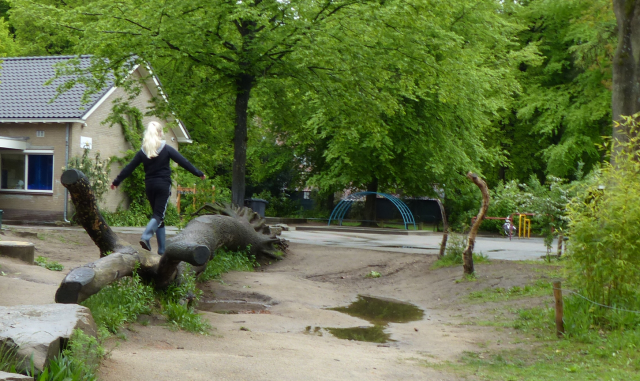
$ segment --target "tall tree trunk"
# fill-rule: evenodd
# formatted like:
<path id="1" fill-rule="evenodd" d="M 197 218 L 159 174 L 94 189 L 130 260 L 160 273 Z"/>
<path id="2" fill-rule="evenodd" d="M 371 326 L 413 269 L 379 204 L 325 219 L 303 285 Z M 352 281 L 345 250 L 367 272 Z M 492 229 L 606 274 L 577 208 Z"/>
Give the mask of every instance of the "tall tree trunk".
<path id="1" fill-rule="evenodd" d="M 329 212 L 330 213 L 332 212 L 335 206 L 335 194 L 332 190 L 326 197 L 325 202 L 325 207 Z"/>
<path id="2" fill-rule="evenodd" d="M 613 6 L 617 21 L 618 31 L 618 43 L 613 62 L 612 113 L 614 122 L 620 120 L 622 115 L 630 116 L 640 111 L 640 0 L 613 0 Z M 625 132 L 622 127 L 614 128 L 613 133 L 613 139 L 624 139 Z M 612 163 L 615 159 L 615 153 L 611 154 Z"/>
<path id="3" fill-rule="evenodd" d="M 480 177 L 470 171 L 466 176 L 480 188 L 482 195 L 482 204 L 476 219 L 471 228 L 469 233 L 467 246 L 463 253 L 463 267 L 465 275 L 472 275 L 474 272 L 474 267 L 472 255 L 478 230 L 486 214 L 489 205 L 490 199 L 488 188 L 485 182 Z"/>
<path id="4" fill-rule="evenodd" d="M 375 222 L 376 218 L 376 206 L 377 194 L 370 194 L 366 196 L 364 210 L 364 217 L 365 221 L 360 225 L 367 227 L 378 227 L 378 224 Z M 378 180 L 375 176 L 371 182 L 367 184 L 367 192 L 377 192 L 378 188 Z"/>
<path id="5" fill-rule="evenodd" d="M 254 83 L 254 77 L 250 75 L 241 75 L 236 81 L 236 85 L 237 91 L 235 104 L 236 122 L 234 136 L 234 154 L 232 178 L 232 203 L 240 206 L 244 206 L 245 190 L 246 158 L 247 144 L 247 116 L 250 93 Z"/>

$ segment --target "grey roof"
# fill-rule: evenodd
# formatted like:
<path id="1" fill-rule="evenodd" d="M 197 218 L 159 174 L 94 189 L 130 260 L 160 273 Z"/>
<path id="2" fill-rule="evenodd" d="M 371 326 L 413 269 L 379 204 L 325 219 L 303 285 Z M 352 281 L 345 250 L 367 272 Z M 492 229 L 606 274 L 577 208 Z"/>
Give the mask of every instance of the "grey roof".
<path id="1" fill-rule="evenodd" d="M 67 119 L 79 119 L 109 91 L 111 85 L 95 94 L 89 95 L 89 103 L 82 103 L 82 97 L 86 88 L 83 84 L 78 84 L 68 91 L 59 96 L 55 101 L 50 102 L 56 95 L 58 86 L 74 76 L 67 76 L 56 79 L 51 85 L 44 86 L 46 82 L 55 76 L 55 65 L 78 57 L 72 56 L 47 56 L 38 57 L 0 58 L 0 120 Z M 80 56 L 81 67 L 86 67 L 90 64 L 91 56 Z"/>

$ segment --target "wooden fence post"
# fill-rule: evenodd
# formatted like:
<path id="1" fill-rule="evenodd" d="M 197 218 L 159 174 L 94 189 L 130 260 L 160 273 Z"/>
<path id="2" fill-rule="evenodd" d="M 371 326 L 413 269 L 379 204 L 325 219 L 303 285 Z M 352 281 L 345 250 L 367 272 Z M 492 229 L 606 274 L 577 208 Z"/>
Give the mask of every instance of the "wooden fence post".
<path id="1" fill-rule="evenodd" d="M 561 281 L 553 281 L 553 291 L 555 302 L 555 311 L 556 331 L 557 337 L 560 338 L 564 336 L 563 310 L 563 301 L 562 296 Z"/>

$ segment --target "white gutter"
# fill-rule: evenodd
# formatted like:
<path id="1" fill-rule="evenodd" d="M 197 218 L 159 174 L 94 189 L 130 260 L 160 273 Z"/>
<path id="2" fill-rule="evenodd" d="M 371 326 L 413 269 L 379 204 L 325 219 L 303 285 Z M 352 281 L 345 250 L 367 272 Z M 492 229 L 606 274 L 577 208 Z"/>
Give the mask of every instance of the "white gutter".
<path id="1" fill-rule="evenodd" d="M 30 145 L 26 140 L 18 138 L 2 137 L 0 135 L 0 148 L 5 149 L 9 149 L 24 150 L 29 149 Z"/>
<path id="2" fill-rule="evenodd" d="M 60 119 L 46 118 L 32 118 L 26 119 L 0 119 L 0 123 L 84 123 L 85 121 L 81 119 L 73 118 L 64 118 Z"/>

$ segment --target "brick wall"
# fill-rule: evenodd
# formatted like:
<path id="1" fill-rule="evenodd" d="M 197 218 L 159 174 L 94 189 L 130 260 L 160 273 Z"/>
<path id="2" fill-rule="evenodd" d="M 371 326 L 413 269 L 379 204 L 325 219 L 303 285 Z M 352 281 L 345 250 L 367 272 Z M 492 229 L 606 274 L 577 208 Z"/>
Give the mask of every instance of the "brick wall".
<path id="1" fill-rule="evenodd" d="M 65 188 L 60 184 L 60 178 L 65 162 L 65 150 L 66 124 L 62 123 L 58 124 L 30 123 L 9 123 L 0 125 L 0 136 L 15 137 L 29 137 L 30 149 L 47 148 L 54 148 L 53 173 L 53 192 L 44 192 L 32 193 L 4 190 L 0 192 L 0 207 L 4 212 L 4 220 L 19 219 L 37 219 L 49 220 L 55 215 L 58 219 L 62 219 L 64 207 Z M 44 131 L 44 137 L 36 137 L 36 131 Z"/>

